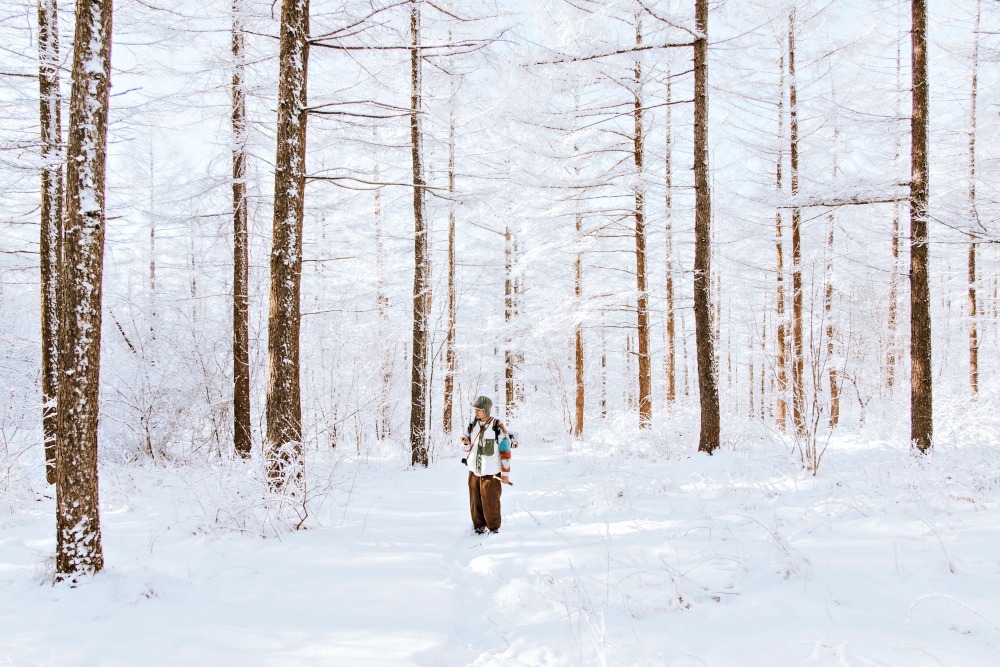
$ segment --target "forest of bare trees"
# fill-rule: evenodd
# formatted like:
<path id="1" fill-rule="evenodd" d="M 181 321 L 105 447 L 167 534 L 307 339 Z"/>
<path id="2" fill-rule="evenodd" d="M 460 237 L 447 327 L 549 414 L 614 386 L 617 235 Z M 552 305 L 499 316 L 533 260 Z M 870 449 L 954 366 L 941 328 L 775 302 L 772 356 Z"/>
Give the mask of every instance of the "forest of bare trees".
<path id="1" fill-rule="evenodd" d="M 11 389 L 0 422 L 33 452 L 58 497 L 58 572 L 68 577 L 102 568 L 97 482 L 99 460 L 262 460 L 272 490 L 301 494 L 306 451 L 350 446 L 360 453 L 404 451 L 411 466 L 428 466 L 449 449 L 474 397 L 487 393 L 505 417 L 585 438 L 595 429 L 609 428 L 705 453 L 754 435 L 784 440 L 814 475 L 834 434 L 898 441 L 926 454 L 971 404 L 1000 401 L 990 382 L 1000 356 L 997 265 L 991 248 L 1000 236 L 999 136 L 995 126 L 1000 7 L 977 1 L 937 7 L 922 0 L 753 0 L 737 3 L 664 0 L 492 2 L 408 0 L 349 2 L 232 0 L 228 3 L 78 0 L 73 13 L 53 0 L 18 0 L 0 16 L 5 44 L 0 129 L 3 382 Z"/>

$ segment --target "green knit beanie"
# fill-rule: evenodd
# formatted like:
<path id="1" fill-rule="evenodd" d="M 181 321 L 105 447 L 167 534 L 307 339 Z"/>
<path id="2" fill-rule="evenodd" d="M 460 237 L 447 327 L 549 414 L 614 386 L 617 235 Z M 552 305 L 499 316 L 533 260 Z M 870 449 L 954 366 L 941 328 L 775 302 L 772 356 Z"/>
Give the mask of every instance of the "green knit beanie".
<path id="1" fill-rule="evenodd" d="M 492 406 L 492 400 L 485 396 L 478 396 L 472 404 L 472 407 L 483 410 L 486 417 L 489 417 Z"/>

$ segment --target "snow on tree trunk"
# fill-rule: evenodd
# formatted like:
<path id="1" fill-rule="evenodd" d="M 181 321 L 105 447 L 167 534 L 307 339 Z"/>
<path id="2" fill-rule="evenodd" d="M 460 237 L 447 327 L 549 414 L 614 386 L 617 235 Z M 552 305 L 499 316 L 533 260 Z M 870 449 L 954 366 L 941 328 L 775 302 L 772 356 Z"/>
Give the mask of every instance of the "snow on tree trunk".
<path id="1" fill-rule="evenodd" d="M 446 369 L 444 384 L 443 430 L 447 435 L 453 432 L 454 412 L 453 408 L 455 385 L 456 361 L 456 326 L 457 320 L 456 297 L 456 247 L 456 220 L 454 196 L 455 190 L 455 115 L 452 109 L 449 120 L 448 189 L 450 199 L 448 215 L 447 316 L 447 329 L 445 359 Z"/>
<path id="2" fill-rule="evenodd" d="M 921 453 L 925 453 L 931 448 L 933 435 L 932 354 L 929 279 L 929 243 L 927 222 L 929 193 L 928 144 L 928 110 L 929 104 L 927 46 L 927 23 L 926 0 L 912 0 L 912 63 L 911 168 L 910 199 L 910 233 L 911 245 L 910 262 L 911 352 L 911 441 Z"/>
<path id="3" fill-rule="evenodd" d="M 379 371 L 380 381 L 378 393 L 378 406 L 376 410 L 376 436 L 378 440 L 383 440 L 391 436 L 391 407 L 389 403 L 393 376 L 393 345 L 389 340 L 389 298 L 386 292 L 385 273 L 386 260 L 381 197 L 381 188 L 376 188 L 374 192 L 375 272 L 377 327 L 377 338 L 380 342 L 379 357 Z M 373 171 L 373 182 L 379 182 L 379 165 L 376 160 Z M 377 143 L 377 130 L 373 128 L 373 145 Z"/>
<path id="4" fill-rule="evenodd" d="M 776 389 L 777 396 L 776 405 L 776 423 L 779 430 L 784 432 L 787 424 L 787 389 L 788 381 L 787 358 L 784 251 L 783 228 L 783 212 L 779 207 L 775 214 L 775 236 L 776 258 L 775 274 L 776 280 L 776 339 L 775 343 Z M 778 115 L 779 122 L 778 127 L 779 146 L 784 140 L 784 78 L 785 70 L 784 57 L 781 57 L 780 65 Z M 779 147 L 776 159 L 776 189 L 780 195 L 783 189 L 783 148 Z"/>
<path id="5" fill-rule="evenodd" d="M 797 206 L 792 209 L 791 247 L 792 257 L 792 349 L 791 360 L 793 419 L 797 435 L 801 437 L 806 434 L 804 354 L 802 253 L 801 246 L 801 209 Z M 795 58 L 795 11 L 793 7 L 789 15 L 788 49 L 790 142 L 790 176 L 791 194 L 794 199 L 798 193 L 799 173 L 798 115 Z"/>
<path id="6" fill-rule="evenodd" d="M 979 337 L 977 325 L 977 279 L 976 256 L 976 235 L 974 230 L 977 222 L 976 203 L 976 123 L 979 53 L 979 35 L 981 19 L 981 1 L 977 0 L 973 37 L 969 130 L 969 165 L 968 169 L 969 187 L 968 199 L 970 219 L 969 224 L 968 271 L 969 319 L 969 370 L 970 392 L 973 398 L 977 398 L 979 386 Z"/>
<path id="7" fill-rule="evenodd" d="M 666 304 L 665 323 L 665 341 L 666 403 L 668 411 L 676 399 L 676 331 L 674 307 L 674 283 L 672 209 L 673 188 L 672 177 L 672 145 L 673 141 L 671 111 L 672 99 L 672 83 L 670 67 L 668 66 L 665 73 L 666 85 L 665 128 L 665 241 L 666 272 L 665 293 Z"/>
<path id="8" fill-rule="evenodd" d="M 301 267 L 304 205 L 309 4 L 308 0 L 283 0 L 280 27 L 279 66 L 279 87 L 272 243 L 270 266 L 270 303 L 268 323 L 268 368 L 266 402 L 268 478 L 275 489 L 300 480 L 302 437 L 299 352 Z"/>
<path id="9" fill-rule="evenodd" d="M 900 235 L 901 225 L 900 202 L 896 200 L 893 204 L 892 229 L 890 248 L 892 260 L 889 284 L 887 333 L 885 363 L 885 387 L 890 396 L 894 391 L 898 353 L 897 342 L 899 289 L 900 279 Z M 896 40 L 896 91 L 902 91 L 902 72 L 901 39 Z M 894 168 L 902 158 L 902 139 L 897 134 L 893 164 Z M 896 94 L 895 118 L 901 118 L 901 94 Z"/>
<path id="10" fill-rule="evenodd" d="M 638 370 L 638 393 L 640 428 L 649 428 L 652 423 L 650 344 L 646 260 L 645 187 L 643 183 L 644 171 L 644 148 L 643 103 L 641 89 L 641 61 L 637 58 L 634 65 L 633 92 L 633 115 L 634 119 L 633 152 L 636 182 L 633 189 L 636 251 L 637 306 Z M 641 24 L 637 16 L 635 40 L 637 48 L 642 45 L 642 35 Z"/>
<path id="11" fill-rule="evenodd" d="M 829 406 L 828 423 L 831 429 L 838 425 L 840 414 L 840 396 L 837 363 L 835 355 L 835 340 L 836 332 L 833 315 L 833 303 L 835 291 L 833 262 L 836 219 L 834 212 L 830 211 L 827 215 L 827 237 L 824 273 L 824 306 L 826 357 L 825 362 L 827 369 L 829 393 Z M 836 183 L 838 176 L 838 145 L 840 138 L 837 111 L 833 112 L 833 138 L 831 183 Z M 837 101 L 835 88 L 831 82 L 831 100 L 836 110 Z"/>
<path id="12" fill-rule="evenodd" d="M 834 238 L 835 228 L 835 215 L 831 212 L 828 217 L 827 255 L 825 268 L 824 307 L 824 315 L 826 319 L 826 331 L 825 331 L 828 373 L 828 383 L 830 395 L 829 402 L 829 426 L 832 428 L 838 426 L 840 414 L 840 396 L 837 364 L 835 358 L 835 331 L 833 315 L 834 282 L 833 269 Z"/>
<path id="13" fill-rule="evenodd" d="M 47 482 L 53 485 L 56 480 L 56 456 L 58 368 L 58 324 L 59 320 L 58 275 L 62 250 L 63 216 L 63 165 L 59 69 L 60 65 L 57 0 L 38 0 L 38 26 L 40 122 L 43 166 L 41 176 L 40 282 L 41 286 L 42 391 L 43 405 L 42 415 Z"/>
<path id="14" fill-rule="evenodd" d="M 518 250 L 518 242 L 509 224 L 505 230 L 505 337 L 504 341 L 505 349 L 505 403 L 508 419 L 512 416 L 520 402 L 522 391 L 518 373 L 522 365 L 523 357 L 522 353 L 514 347 L 514 340 L 511 331 L 520 310 L 520 282 L 514 274 L 514 265 Z"/>
<path id="15" fill-rule="evenodd" d="M 99 510 L 97 452 L 105 210 L 105 181 L 112 25 L 112 0 L 81 0 L 77 3 L 66 176 L 66 220 L 60 289 L 59 362 L 56 499 L 56 579 L 74 582 L 79 575 L 101 571 L 103 564 Z"/>
<path id="16" fill-rule="evenodd" d="M 585 411 L 585 371 L 584 366 L 585 356 L 582 320 L 578 319 L 575 325 L 574 330 L 575 394 L 575 417 L 572 434 L 577 438 L 581 437 L 584 429 Z M 574 293 L 578 311 L 582 304 L 583 289 L 582 284 L 582 215 L 577 213 L 575 217 L 575 224 L 577 249 L 574 264 Z"/>
<path id="17" fill-rule="evenodd" d="M 694 47 L 694 170 L 695 194 L 694 307 L 700 406 L 701 412 L 699 442 L 699 450 L 711 453 L 720 445 L 720 411 L 716 375 L 711 306 L 711 194 L 709 184 L 707 59 L 708 49 L 708 0 L 696 0 L 696 37 Z"/>

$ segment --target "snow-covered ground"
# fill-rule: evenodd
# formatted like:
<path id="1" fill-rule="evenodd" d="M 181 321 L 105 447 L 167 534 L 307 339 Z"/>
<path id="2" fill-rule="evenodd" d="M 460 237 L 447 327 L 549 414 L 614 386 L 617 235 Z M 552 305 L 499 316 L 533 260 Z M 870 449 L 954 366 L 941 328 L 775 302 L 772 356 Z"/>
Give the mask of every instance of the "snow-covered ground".
<path id="1" fill-rule="evenodd" d="M 666 665 L 759 666 L 808 665 L 1000 665 L 1000 450 L 995 446 L 940 447 L 926 458 L 880 444 L 834 442 L 815 478 L 778 446 L 646 458 L 580 442 L 531 442 L 515 451 L 514 486 L 503 490 L 504 526 L 498 536 L 471 535 L 463 467 L 446 456 L 426 470 L 344 454 L 313 458 L 307 530 L 287 530 L 292 512 L 261 500 L 253 463 L 174 468 L 103 465 L 102 520 L 107 570 L 75 588 L 51 585 L 55 504 L 41 485 L 33 496 L 11 494 L 0 518 L 0 665 Z"/>

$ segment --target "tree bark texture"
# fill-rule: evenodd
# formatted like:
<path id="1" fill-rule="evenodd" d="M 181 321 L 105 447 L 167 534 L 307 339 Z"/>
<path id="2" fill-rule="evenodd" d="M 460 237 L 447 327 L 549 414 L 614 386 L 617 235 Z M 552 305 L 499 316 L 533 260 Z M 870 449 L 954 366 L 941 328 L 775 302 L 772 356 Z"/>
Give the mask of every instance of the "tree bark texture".
<path id="1" fill-rule="evenodd" d="M 585 409 L 585 379 L 584 366 L 585 358 L 583 330 L 582 321 L 578 320 L 575 326 L 574 336 L 575 356 L 575 417 L 573 429 L 573 437 L 581 438 L 584 429 Z M 582 303 L 582 251 L 579 247 L 582 243 L 582 215 L 576 214 L 576 233 L 578 248 L 575 259 L 574 274 L 574 292 L 578 310 Z"/>
<path id="2" fill-rule="evenodd" d="M 699 451 L 713 453 L 720 443 L 721 418 L 715 371 L 711 305 L 711 195 L 709 183 L 707 58 L 708 46 L 708 0 L 696 0 L 696 27 L 697 37 L 694 44 L 694 159 L 695 207 L 694 306 L 700 405 L 701 411 L 699 442 Z"/>
<path id="3" fill-rule="evenodd" d="M 59 320 L 58 275 L 62 250 L 63 218 L 63 158 L 59 69 L 60 63 L 57 0 L 38 0 L 38 25 L 40 122 L 42 158 L 40 224 L 41 346 L 42 419 L 47 482 L 53 485 L 56 481 L 57 396 L 59 371 L 58 349 Z"/>
<path id="4" fill-rule="evenodd" d="M 602 327 L 601 334 L 601 354 L 600 365 L 601 369 L 600 382 L 601 391 L 600 396 L 600 405 L 601 419 L 604 420 L 607 418 L 607 354 L 606 335 Z"/>
<path id="5" fill-rule="evenodd" d="M 666 402 L 668 411 L 676 399 L 676 334 L 674 304 L 674 274 L 672 239 L 673 232 L 672 227 L 672 146 L 673 142 L 671 113 L 672 97 L 672 83 L 669 65 L 666 70 L 665 143 L 665 215 L 666 271 L 665 294 L 666 303 L 665 324 L 666 349 L 665 354 L 666 388 Z"/>
<path id="6" fill-rule="evenodd" d="M 926 0 L 912 0 L 912 49 L 911 181 L 910 192 L 910 240 L 911 244 L 910 271 L 911 339 L 911 442 L 922 454 L 930 450 L 933 438 L 932 355 L 929 277 L 929 245 L 927 219 L 929 193 L 928 144 L 928 114 L 929 98 L 927 48 L 927 23 Z"/>
<path id="7" fill-rule="evenodd" d="M 895 384 L 896 366 L 898 358 L 897 341 L 898 317 L 898 296 L 901 271 L 900 260 L 900 237 L 901 225 L 900 204 L 897 200 L 893 205 L 891 248 L 892 263 L 889 286 L 887 334 L 885 364 L 885 385 L 887 392 L 892 395 Z M 896 40 L 896 90 L 902 91 L 902 67 L 901 40 Z M 902 140 L 897 135 L 893 164 L 897 165 L 902 156 Z M 901 92 L 896 98 L 895 117 L 901 117 Z"/>
<path id="8" fill-rule="evenodd" d="M 268 324 L 268 368 L 266 402 L 268 477 L 273 488 L 281 488 L 291 482 L 297 484 L 301 476 L 301 454 L 302 442 L 299 342 L 301 316 L 300 299 L 304 205 L 309 13 L 309 0 L 283 0 L 280 25 L 279 62 L 279 88 L 275 174 L 275 193 L 270 266 L 270 302 Z"/>
<path id="9" fill-rule="evenodd" d="M 455 117 L 452 109 L 449 122 L 448 192 L 451 198 L 448 216 L 448 263 L 447 328 L 445 359 L 446 369 L 444 381 L 444 396 L 443 429 L 446 434 L 453 433 L 453 410 L 456 364 L 456 327 L 457 321 L 456 298 L 456 266 L 455 262 L 456 240 L 456 222 L 454 201 L 455 183 Z"/>
<path id="10" fill-rule="evenodd" d="M 797 436 L 804 436 L 806 431 L 805 408 L 804 340 L 803 321 L 803 289 L 801 235 L 801 209 L 796 207 L 792 209 L 791 247 L 792 253 L 792 348 L 791 363 L 793 410 L 793 420 Z M 789 16 L 789 51 L 788 55 L 789 69 L 790 168 L 791 193 L 793 198 L 798 194 L 799 172 L 797 86 L 795 64 L 795 12 L 793 8 Z"/>
<path id="11" fill-rule="evenodd" d="M 155 339 L 156 333 L 156 324 L 158 304 L 156 294 L 156 228 L 157 210 L 155 196 L 156 192 L 155 185 L 155 154 L 150 142 L 149 173 L 150 178 L 149 187 L 149 251 L 148 300 L 150 316 L 150 330 L 151 338 Z"/>
<path id="12" fill-rule="evenodd" d="M 833 263 L 835 220 L 835 215 L 831 212 L 828 216 L 828 229 L 824 305 L 826 324 L 825 338 L 826 337 L 829 392 L 829 425 L 832 429 L 838 425 L 840 413 L 840 396 L 837 366 L 835 362 L 835 329 L 833 319 L 833 299 L 834 295 L 833 274 Z"/>
<path id="13" fill-rule="evenodd" d="M 517 281 L 513 274 L 514 259 L 517 249 L 517 243 L 509 224 L 505 231 L 505 327 L 506 331 L 504 343 L 505 347 L 505 396 L 507 415 L 509 419 L 516 408 L 519 399 L 518 380 L 517 376 L 520 364 L 520 355 L 514 348 L 513 338 L 510 332 L 519 308 L 518 297 Z"/>
<path id="14" fill-rule="evenodd" d="M 886 389 L 891 395 L 895 384 L 895 374 L 897 361 L 896 336 L 898 325 L 898 300 L 899 282 L 898 275 L 900 271 L 899 253 L 900 243 L 900 208 L 898 204 L 894 204 L 893 210 L 892 233 L 890 252 L 892 257 L 892 272 L 890 276 L 888 303 L 888 311 L 887 334 L 885 368 L 885 383 Z"/>
<path id="15" fill-rule="evenodd" d="M 99 380 L 102 313 L 102 288 L 105 223 L 105 182 L 112 26 L 112 0 L 78 0 L 76 11 L 66 179 L 66 221 L 60 289 L 61 302 L 59 360 L 56 497 L 57 509 L 56 579 L 74 581 L 79 575 L 101 571 L 103 564 L 99 508 L 97 455 Z"/>
<path id="16" fill-rule="evenodd" d="M 643 102 L 641 91 L 641 62 L 637 59 L 634 66 L 633 115 L 634 119 L 633 154 L 636 173 L 636 184 L 634 190 L 634 207 L 636 251 L 637 306 L 638 377 L 639 428 L 649 428 L 652 424 L 652 408 L 650 340 L 646 262 L 647 256 L 646 244 L 647 238 L 644 205 L 645 187 L 642 181 L 644 174 L 644 147 Z M 641 24 L 637 19 L 635 41 L 637 46 L 642 46 Z"/>
<path id="17" fill-rule="evenodd" d="M 826 323 L 826 362 L 828 369 L 829 403 L 829 418 L 828 423 L 831 429 L 838 425 L 840 413 L 840 397 L 837 365 L 835 361 L 835 330 L 833 314 L 834 284 L 834 270 L 833 266 L 834 252 L 835 229 L 836 219 L 832 211 L 827 216 L 828 228 L 824 283 L 824 312 Z M 837 147 L 840 137 L 836 117 L 834 117 L 833 137 L 834 141 L 833 158 L 833 164 L 831 176 L 831 183 L 836 183 L 838 175 L 837 156 Z M 831 99 L 836 109 L 836 92 L 831 83 Z"/>
<path id="18" fill-rule="evenodd" d="M 427 384 L 429 361 L 429 330 L 431 287 L 429 231 L 425 217 L 425 189 L 421 126 L 422 100 L 422 58 L 420 42 L 420 20 L 421 0 L 411 0 L 410 21 L 411 42 L 410 51 L 411 79 L 410 129 L 413 184 L 414 244 L 413 329 L 412 334 L 410 439 L 412 465 L 428 466 Z"/>
<path id="19" fill-rule="evenodd" d="M 385 246 L 382 219 L 381 188 L 376 188 L 374 194 L 375 259 L 376 309 L 378 320 L 378 338 L 380 342 L 379 359 L 380 380 L 379 395 L 379 403 L 376 413 L 376 437 L 381 441 L 391 436 L 390 404 L 389 399 L 392 385 L 393 367 L 393 345 L 388 341 L 389 325 L 389 298 L 386 292 L 385 277 Z M 374 168 L 374 182 L 379 182 L 379 167 L 376 161 Z"/>
<path id="20" fill-rule="evenodd" d="M 777 394 L 775 419 L 779 431 L 784 432 L 787 424 L 787 395 L 788 381 L 786 325 L 785 282 L 783 225 L 783 211 L 779 208 L 775 212 L 776 282 L 776 326 L 775 357 Z M 784 141 L 784 93 L 785 65 L 783 55 L 780 60 L 780 82 L 778 110 L 778 129 L 779 143 Z M 776 163 L 776 190 L 780 193 L 783 189 L 783 163 L 784 153 L 783 148 L 779 148 Z"/>
<path id="21" fill-rule="evenodd" d="M 976 190 L 976 136 L 979 52 L 979 34 L 981 19 L 981 1 L 977 0 L 973 41 L 969 131 L 969 202 L 970 226 L 968 256 L 968 289 L 970 318 L 969 323 L 969 370 L 970 392 L 973 398 L 977 397 L 979 386 L 979 357 L 978 352 L 979 342 L 977 302 L 978 298 L 977 291 L 976 241 L 974 229 L 977 219 Z"/>
<path id="22" fill-rule="evenodd" d="M 245 74 L 245 42 L 242 0 L 233 0 L 232 51 L 233 60 L 231 125 L 233 142 L 232 153 L 232 178 L 234 257 L 233 296 L 233 384 L 234 452 L 244 458 L 249 457 L 252 450 L 249 357 L 249 248 L 247 199 L 246 195 L 247 159 L 246 147 L 247 133 Z"/>

